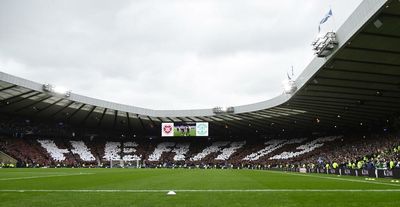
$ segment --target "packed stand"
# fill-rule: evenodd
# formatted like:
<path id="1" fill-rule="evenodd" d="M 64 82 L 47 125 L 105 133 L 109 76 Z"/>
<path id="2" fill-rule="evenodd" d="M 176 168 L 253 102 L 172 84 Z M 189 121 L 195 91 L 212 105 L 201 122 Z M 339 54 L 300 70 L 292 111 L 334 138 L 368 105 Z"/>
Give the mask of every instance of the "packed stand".
<path id="1" fill-rule="evenodd" d="M 391 169 L 400 167 L 400 140 L 398 135 L 386 133 L 366 136 L 362 135 L 346 135 L 282 138 L 273 138 L 265 139 L 255 138 L 239 139 L 235 140 L 203 138 L 186 139 L 164 138 L 128 137 L 108 135 L 104 136 L 90 135 L 82 136 L 78 129 L 74 129 L 63 123 L 59 123 L 55 125 L 28 120 L 3 116 L 0 125 L 0 150 L 17 160 L 19 167 L 110 167 L 113 162 L 121 163 L 126 166 L 147 167 L 204 167 L 233 168 L 265 168 L 287 166 L 291 167 L 368 169 L 383 168 Z"/>

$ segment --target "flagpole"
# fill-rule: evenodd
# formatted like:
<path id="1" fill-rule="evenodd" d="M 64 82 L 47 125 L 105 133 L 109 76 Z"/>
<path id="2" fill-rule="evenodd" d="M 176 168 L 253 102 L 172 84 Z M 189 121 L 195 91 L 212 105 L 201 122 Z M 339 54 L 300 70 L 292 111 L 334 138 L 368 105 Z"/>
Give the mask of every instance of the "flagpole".
<path id="1" fill-rule="evenodd" d="M 291 66 L 292 72 L 292 77 L 294 77 L 294 72 L 293 65 Z"/>
<path id="2" fill-rule="evenodd" d="M 332 11 L 332 18 L 333 30 L 332 28 L 333 31 L 331 32 L 336 32 L 336 26 L 335 17 L 333 13 L 331 5 L 329 5 L 330 11 Z"/>

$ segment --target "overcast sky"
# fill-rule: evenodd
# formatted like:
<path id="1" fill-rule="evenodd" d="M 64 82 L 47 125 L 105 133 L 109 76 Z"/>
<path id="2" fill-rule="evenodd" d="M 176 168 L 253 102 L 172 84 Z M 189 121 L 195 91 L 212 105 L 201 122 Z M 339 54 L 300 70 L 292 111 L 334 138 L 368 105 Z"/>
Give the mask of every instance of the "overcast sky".
<path id="1" fill-rule="evenodd" d="M 0 0 L 0 71 L 42 83 L 48 83 L 66 87 L 74 93 L 125 104 L 155 109 L 184 109 L 207 108 L 218 106 L 233 106 L 252 103 L 269 99 L 282 93 L 282 83 L 292 64 L 297 76 L 314 57 L 310 44 L 317 34 L 319 22 L 331 7 L 334 17 L 322 27 L 326 30 L 340 26 L 362 1 L 360 0 L 309 0 L 305 1 L 291 0 L 196 0 L 175 0 L 100 1 L 68 0 L 60 1 L 54 0 L 28 1 Z"/>

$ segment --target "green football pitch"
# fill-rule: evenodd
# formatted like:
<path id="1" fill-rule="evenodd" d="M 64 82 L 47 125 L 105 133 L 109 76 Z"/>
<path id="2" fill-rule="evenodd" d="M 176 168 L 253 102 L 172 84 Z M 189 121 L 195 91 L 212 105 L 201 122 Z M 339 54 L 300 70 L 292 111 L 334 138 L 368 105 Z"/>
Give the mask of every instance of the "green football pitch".
<path id="1" fill-rule="evenodd" d="M 177 128 L 174 128 L 174 136 L 192 136 L 192 137 L 196 136 L 196 129 L 191 128 L 189 131 L 189 135 L 187 135 L 187 134 L 177 130 Z"/>
<path id="2" fill-rule="evenodd" d="M 362 177 L 358 177 L 312 174 L 288 173 L 275 171 L 249 170 L 185 169 L 76 169 L 0 169 L 0 206 L 47 206 L 55 206 L 59 207 L 68 206 L 174 206 L 322 206 L 400 206 L 400 184 L 388 179 L 366 180 Z M 177 195 L 167 195 L 167 191 L 174 191 Z"/>

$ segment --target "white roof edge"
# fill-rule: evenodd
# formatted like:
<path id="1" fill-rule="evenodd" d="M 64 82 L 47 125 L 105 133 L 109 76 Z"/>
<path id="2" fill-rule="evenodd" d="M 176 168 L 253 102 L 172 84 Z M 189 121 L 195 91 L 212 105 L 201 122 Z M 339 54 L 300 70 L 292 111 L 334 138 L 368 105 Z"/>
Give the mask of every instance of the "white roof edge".
<path id="1" fill-rule="evenodd" d="M 339 44 L 337 49 L 327 58 L 319 58 L 315 57 L 308 65 L 296 80 L 296 84 L 299 90 L 314 76 L 317 71 L 321 69 L 328 60 L 333 57 L 336 52 L 347 43 L 348 40 L 359 31 L 366 22 L 378 11 L 384 6 L 387 0 L 364 0 L 337 31 L 336 33 Z M 156 117 L 182 117 L 205 116 L 211 116 L 215 115 L 211 109 L 176 110 L 156 110 L 117 103 L 98 99 L 72 93 L 71 93 L 70 97 L 66 99 L 87 104 L 136 114 L 145 116 Z M 283 94 L 269 100 L 251 104 L 235 106 L 235 114 L 243 113 L 267 109 L 283 104 L 296 94 L 289 95 L 287 94 Z M 0 73 L 0 80 L 41 92 L 43 92 L 42 84 L 32 81 L 1 72 Z M 310 45 L 310 53 L 312 51 Z"/>

